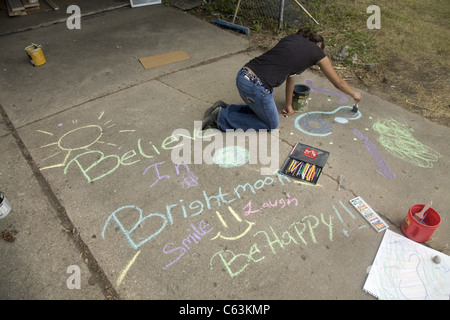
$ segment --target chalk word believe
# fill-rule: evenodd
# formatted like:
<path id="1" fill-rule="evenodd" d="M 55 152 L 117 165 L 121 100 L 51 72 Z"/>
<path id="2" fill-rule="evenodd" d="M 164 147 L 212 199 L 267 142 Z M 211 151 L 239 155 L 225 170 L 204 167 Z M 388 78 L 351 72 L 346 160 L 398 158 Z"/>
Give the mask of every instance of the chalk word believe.
<path id="1" fill-rule="evenodd" d="M 318 241 L 315 233 L 315 229 L 320 226 L 325 226 L 328 232 L 328 239 L 333 242 L 333 227 L 331 215 L 325 216 L 320 213 L 320 218 L 314 215 L 307 215 L 300 221 L 294 222 L 279 236 L 280 232 L 275 231 L 273 227 L 269 225 L 270 232 L 262 230 L 253 234 L 253 237 L 263 238 L 265 241 L 262 246 L 261 243 L 254 243 L 250 248 L 248 253 L 242 253 L 236 254 L 230 250 L 222 250 L 214 254 L 210 260 L 210 266 L 213 270 L 213 261 L 215 257 L 219 257 L 221 262 L 231 277 L 235 277 L 245 270 L 250 264 L 262 261 L 266 256 L 259 248 L 268 246 L 274 255 L 279 254 L 280 249 L 284 251 L 288 245 L 308 245 L 308 241 L 312 241 L 316 245 Z"/>
<path id="2" fill-rule="evenodd" d="M 102 151 L 96 150 L 90 150 L 77 155 L 68 162 L 64 169 L 64 174 L 67 174 L 69 167 L 73 164 L 77 166 L 89 183 L 93 182 L 111 174 L 122 166 L 131 166 L 145 159 L 151 159 L 162 153 L 157 146 L 152 144 L 153 151 L 144 150 L 141 139 L 137 139 L 137 147 L 126 152 L 121 156 L 113 154 L 105 155 Z M 202 132 L 200 127 L 200 130 L 194 129 L 192 135 L 186 130 L 187 136 L 184 131 L 175 135 L 173 134 L 163 140 L 160 147 L 165 150 L 170 150 L 179 147 L 185 139 L 195 140 L 208 139 L 218 133 L 210 133 Z"/>
<path id="3" fill-rule="evenodd" d="M 274 184 L 274 178 L 268 176 L 263 179 L 259 179 L 252 185 L 248 183 L 238 185 L 234 188 L 232 193 L 223 193 L 222 189 L 220 186 L 216 195 L 210 195 L 204 190 L 202 191 L 203 199 L 198 199 L 191 202 L 187 205 L 184 204 L 184 200 L 180 199 L 177 203 L 166 204 L 165 210 L 165 214 L 156 212 L 144 215 L 143 211 L 139 206 L 133 205 L 122 206 L 109 215 L 104 225 L 102 232 L 102 237 L 105 238 L 105 233 L 107 228 L 111 221 L 115 221 L 120 230 L 125 236 L 132 248 L 136 249 L 143 245 L 161 233 L 169 223 L 174 225 L 174 214 L 182 215 L 183 219 L 191 218 L 200 214 L 206 209 L 216 208 L 242 198 L 242 193 L 249 192 L 255 194 L 264 187 Z M 136 243 L 132 238 L 132 234 L 140 224 L 142 233 L 143 228 L 148 228 L 147 237 L 141 241 Z M 128 231 L 121 222 L 121 216 L 132 214 L 137 216 L 136 222 Z M 293 182 L 287 177 L 277 172 L 277 181 L 283 184 Z M 142 224 L 145 220 L 147 224 Z"/>

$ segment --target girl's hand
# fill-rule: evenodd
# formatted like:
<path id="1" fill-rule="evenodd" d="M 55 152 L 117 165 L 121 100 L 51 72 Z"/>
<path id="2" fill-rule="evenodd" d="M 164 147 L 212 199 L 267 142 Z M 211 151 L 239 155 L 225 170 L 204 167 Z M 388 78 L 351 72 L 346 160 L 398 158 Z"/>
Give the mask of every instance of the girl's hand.
<path id="1" fill-rule="evenodd" d="M 354 95 L 353 93 L 352 97 L 356 103 L 357 103 L 361 102 L 363 98 L 362 97 L 360 93 L 358 92 L 354 92 Z"/>
<path id="2" fill-rule="evenodd" d="M 293 110 L 292 106 L 285 106 L 287 107 L 283 109 L 283 113 L 285 117 L 287 117 L 293 114 L 294 114 L 294 110 Z"/>

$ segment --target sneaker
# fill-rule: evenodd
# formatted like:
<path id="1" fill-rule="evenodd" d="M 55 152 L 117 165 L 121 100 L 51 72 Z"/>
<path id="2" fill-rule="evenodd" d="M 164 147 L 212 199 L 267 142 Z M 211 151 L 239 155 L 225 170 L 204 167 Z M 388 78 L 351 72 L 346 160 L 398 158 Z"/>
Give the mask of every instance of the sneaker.
<path id="1" fill-rule="evenodd" d="M 204 119 L 206 119 L 213 111 L 219 107 L 226 108 L 227 106 L 228 105 L 224 102 L 220 100 L 218 101 L 217 101 L 210 107 L 205 111 L 204 115 Z"/>
<path id="2" fill-rule="evenodd" d="M 217 121 L 220 109 L 221 108 L 216 107 L 210 114 L 209 116 L 205 118 L 202 122 L 202 130 L 205 130 L 207 127 L 212 125 L 216 123 Z"/>

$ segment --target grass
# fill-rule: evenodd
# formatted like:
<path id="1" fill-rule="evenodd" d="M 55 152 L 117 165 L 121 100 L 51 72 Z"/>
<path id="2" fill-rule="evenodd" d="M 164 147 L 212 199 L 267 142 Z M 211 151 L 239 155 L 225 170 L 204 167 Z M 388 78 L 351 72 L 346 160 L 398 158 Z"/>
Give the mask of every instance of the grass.
<path id="1" fill-rule="evenodd" d="M 431 0 L 427 1 L 409 0 L 407 1 L 386 1 L 386 8 L 382 13 L 384 22 L 377 38 L 378 47 L 381 48 L 377 52 L 386 77 L 393 85 L 400 84 L 400 88 L 392 93 L 392 97 L 397 101 L 406 103 L 408 107 L 420 112 L 425 116 L 448 125 L 450 118 L 450 80 L 449 75 L 450 31 L 450 8 L 447 0 Z"/>
<path id="2" fill-rule="evenodd" d="M 326 52 L 330 57 L 344 45 L 349 47 L 350 55 L 345 61 L 334 62 L 342 76 L 352 85 L 363 88 L 372 93 L 379 94 L 395 103 L 438 123 L 450 126 L 450 48 L 450 7 L 447 0 L 379 0 L 375 2 L 371 0 L 309 0 L 301 2 L 320 24 L 317 26 L 298 6 L 299 25 L 286 25 L 279 31 L 277 21 L 270 23 L 263 17 L 245 11 L 250 2 L 255 4 L 254 0 L 242 0 L 240 15 L 249 18 L 242 23 L 252 30 L 250 34 L 253 40 L 257 42 L 261 48 L 267 49 L 283 36 L 297 31 L 298 27 L 311 28 L 323 35 L 326 41 Z M 219 15 L 225 16 L 233 14 L 237 1 L 214 0 L 211 5 L 203 5 L 203 13 L 211 17 Z M 381 29 L 368 29 L 367 22 L 372 13 L 367 13 L 367 7 L 375 4 L 381 8 Z M 355 64 L 350 58 L 355 53 L 358 58 Z M 193 14 L 200 15 L 199 10 L 193 10 Z"/>
<path id="3" fill-rule="evenodd" d="M 338 1 L 309 1 L 322 24 L 315 28 L 324 35 L 333 50 L 337 50 L 342 44 L 352 48 L 352 53 L 356 53 L 359 60 L 355 66 L 348 59 L 343 64 L 358 76 L 358 80 L 367 86 L 386 95 L 394 102 L 431 120 L 450 126 L 450 79 L 449 75 L 450 33 L 450 7 L 447 0 L 431 0 L 427 1 L 417 0 L 378 0 L 375 4 L 381 8 L 381 29 L 367 29 L 367 20 L 373 12 L 367 13 L 367 7 L 374 4 L 373 0 L 342 0 Z M 368 64 L 375 67 L 369 72 L 367 68 Z M 310 21 L 309 26 L 314 27 Z"/>

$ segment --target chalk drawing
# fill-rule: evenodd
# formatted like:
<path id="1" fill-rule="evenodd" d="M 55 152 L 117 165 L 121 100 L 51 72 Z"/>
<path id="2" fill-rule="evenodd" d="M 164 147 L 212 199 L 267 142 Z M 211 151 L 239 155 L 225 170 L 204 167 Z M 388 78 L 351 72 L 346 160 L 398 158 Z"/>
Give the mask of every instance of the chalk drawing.
<path id="1" fill-rule="evenodd" d="M 123 206 L 112 213 L 107 219 L 102 231 L 102 237 L 104 240 L 107 226 L 108 226 L 111 220 L 114 220 L 128 241 L 129 244 L 135 249 L 137 249 L 144 244 L 159 234 L 165 227 L 167 223 L 167 219 L 164 215 L 157 213 L 152 213 L 145 216 L 143 214 L 143 210 L 136 206 Z M 154 232 L 143 240 L 137 243 L 131 238 L 131 234 L 146 220 L 153 217 L 157 217 L 161 219 L 161 226 Z M 132 211 L 137 211 L 138 215 L 138 220 L 130 230 L 127 230 L 123 225 L 118 216 L 118 214 L 122 212 L 135 214 L 136 213 Z M 154 225 L 152 225 L 150 229 L 154 229 Z"/>
<path id="2" fill-rule="evenodd" d="M 42 170 L 50 168 L 65 166 L 65 163 L 70 156 L 71 152 L 77 150 L 83 149 L 87 149 L 95 143 L 101 138 L 103 131 L 101 126 L 95 125 L 89 125 L 72 130 L 61 136 L 61 138 L 56 142 L 51 143 L 41 146 L 41 148 L 46 148 L 54 146 L 57 146 L 60 150 L 46 158 L 47 159 L 53 158 L 65 150 L 66 154 L 62 163 L 57 164 L 50 166 L 41 168 Z M 37 130 L 38 132 L 53 136 L 53 133 L 48 132 L 40 130 Z M 70 138 L 78 135 L 77 134 L 87 140 L 77 139 Z M 75 140 L 75 144 L 79 144 L 70 147 L 69 143 Z M 67 143 L 64 141 L 68 141 Z"/>
<path id="3" fill-rule="evenodd" d="M 344 124 L 348 123 L 348 119 L 343 117 L 335 117 L 334 120 L 339 123 L 342 124 Z"/>
<path id="4" fill-rule="evenodd" d="M 415 242 L 401 235 L 387 229 L 379 248 L 363 289 L 367 292 L 381 299 L 398 300 L 412 299 L 410 300 L 449 300 L 450 286 L 450 259 L 445 254 Z M 441 263 L 437 264 L 433 262 L 432 257 L 437 255 L 442 258 Z"/>
<path id="5" fill-rule="evenodd" d="M 121 273 L 117 281 L 117 286 L 121 286 L 120 285 L 131 267 L 135 262 L 135 261 L 141 252 L 142 251 L 138 251 L 133 257 Z"/>
<path id="6" fill-rule="evenodd" d="M 97 120 L 102 124 L 94 124 L 83 126 L 67 131 L 63 135 L 43 130 L 37 130 L 38 133 L 43 134 L 52 139 L 51 143 L 45 144 L 39 147 L 51 153 L 41 161 L 45 164 L 40 169 L 45 170 L 63 167 L 63 174 L 76 173 L 78 169 L 84 178 L 90 183 L 106 177 L 115 172 L 119 168 L 130 167 L 144 160 L 152 159 L 156 157 L 161 156 L 163 151 L 171 150 L 180 146 L 180 141 L 187 139 L 196 141 L 208 139 L 212 136 L 202 132 L 201 127 L 195 127 L 192 133 L 187 130 L 180 130 L 178 134 L 173 133 L 169 136 L 163 139 L 158 143 L 154 144 L 150 141 L 145 141 L 141 138 L 137 138 L 136 145 L 127 147 L 107 141 L 103 141 L 104 133 L 105 129 L 116 127 L 112 120 L 102 121 L 105 112 L 101 112 Z M 188 173 L 182 187 L 188 186 L 192 186 L 196 177 Z M 122 129 L 116 131 L 121 134 L 131 134 L 137 131 L 133 129 Z M 125 147 L 128 151 L 119 153 L 113 150 L 120 150 Z M 59 130 L 63 127 L 62 123 L 58 124 Z M 74 125 L 79 121 L 72 121 Z M 156 171 L 158 163 L 154 165 Z M 53 163 L 47 166 L 47 162 Z"/>
<path id="7" fill-rule="evenodd" d="M 332 206 L 334 210 L 336 215 L 341 223 L 344 225 L 344 222 L 339 212 L 334 205 Z M 343 231 L 344 235 L 348 237 L 349 235 L 348 231 L 344 228 Z"/>
<path id="8" fill-rule="evenodd" d="M 414 165 L 425 168 L 429 168 L 433 167 L 433 162 L 437 162 L 441 155 L 436 151 L 426 146 L 414 138 L 412 134 L 413 130 L 406 125 L 393 120 L 383 119 L 378 119 L 376 123 L 373 125 L 373 129 L 380 134 L 378 141 L 390 154 Z"/>
<path id="9" fill-rule="evenodd" d="M 240 146 L 229 146 L 224 148 L 223 148 L 216 151 L 213 157 L 213 162 L 217 165 L 224 168 L 228 168 L 241 166 L 245 164 L 249 161 L 250 155 L 248 151 L 244 148 Z"/>
<path id="10" fill-rule="evenodd" d="M 317 244 L 318 241 L 314 230 L 323 224 L 329 232 L 328 237 L 329 241 L 333 241 L 332 220 L 331 214 L 326 218 L 324 214 L 320 214 L 320 218 L 314 215 L 307 215 L 300 221 L 294 222 L 285 230 L 280 232 L 274 229 L 273 226 L 269 226 L 270 231 L 260 230 L 253 234 L 253 237 L 259 240 L 259 241 L 251 245 L 249 253 L 243 253 L 235 254 L 232 250 L 226 249 L 214 253 L 210 260 L 210 268 L 214 269 L 214 259 L 219 256 L 221 262 L 231 277 L 235 277 L 244 271 L 250 264 L 262 261 L 267 256 L 259 249 L 269 247 L 272 255 L 277 255 L 291 245 L 307 245 L 310 240 L 306 237 L 309 235 L 313 243 Z M 300 231 L 297 226 L 304 226 Z"/>
<path id="11" fill-rule="evenodd" d="M 389 167 L 381 155 L 376 147 L 370 140 L 370 139 L 357 129 L 354 129 L 350 131 L 359 138 L 363 143 L 369 151 L 372 156 L 376 162 L 378 166 L 379 170 L 376 171 L 386 178 L 395 178 L 396 174 L 392 173 Z"/>
<path id="12" fill-rule="evenodd" d="M 333 125 L 325 119 L 321 117 L 318 117 L 314 114 L 307 113 L 298 118 L 298 122 L 295 123 L 297 129 L 311 135 L 319 136 L 323 136 L 331 134 L 332 132 Z M 305 128 L 306 131 L 304 131 L 300 128 Z M 297 126 L 298 123 L 298 128 Z"/>
<path id="13" fill-rule="evenodd" d="M 339 201 L 340 204 L 344 209 L 351 217 L 353 219 L 357 218 L 356 217 L 348 208 L 348 207 L 343 204 L 342 201 Z"/>
<path id="14" fill-rule="evenodd" d="M 282 231 L 276 230 L 273 226 L 269 226 L 267 230 L 262 229 L 253 233 L 253 237 L 258 241 L 252 245 L 248 253 L 242 253 L 236 254 L 232 251 L 227 249 L 214 253 L 210 260 L 210 266 L 213 270 L 213 262 L 217 256 L 231 277 L 235 277 L 245 270 L 249 265 L 259 262 L 267 257 L 259 248 L 270 248 L 270 253 L 276 256 L 292 245 L 296 246 L 298 245 L 307 246 L 313 244 L 317 244 L 323 241 L 323 230 L 327 236 L 328 241 L 333 242 L 334 240 L 333 228 L 334 228 L 332 214 L 309 214 L 297 221 L 290 223 L 287 228 L 281 227 Z M 167 242 L 162 249 L 164 256 L 170 258 L 170 262 L 165 264 L 161 269 L 166 270 L 176 263 L 190 251 L 194 248 L 205 244 L 201 242 L 208 234 L 216 228 L 211 226 L 202 220 L 197 224 L 190 223 L 190 229 L 187 229 L 188 235 L 178 242 L 178 245 L 173 242 Z M 220 232 L 215 235 L 211 240 L 219 238 L 223 240 L 238 240 L 250 234 L 250 230 L 256 223 L 244 220 L 229 205 L 228 210 L 232 221 L 233 225 L 246 222 L 248 225 L 246 229 L 237 236 L 221 236 Z M 140 252 L 139 250 L 121 273 L 117 282 L 119 286 L 127 273 L 136 260 Z M 345 224 L 344 218 L 339 212 L 335 205 L 331 205 L 342 225 Z M 219 212 L 216 210 L 218 219 L 222 223 L 222 227 L 227 230 L 228 224 Z M 357 217 L 344 205 L 342 201 L 338 202 L 354 221 Z M 130 244 L 134 244 L 134 248 L 136 249 L 149 240 L 146 239 L 139 243 L 136 243 L 129 237 Z M 140 213 L 138 224 L 142 224 L 147 216 L 143 216 L 141 210 L 132 207 Z M 292 202 L 296 203 L 297 198 L 288 196 Z M 273 207 L 274 201 L 268 201 L 267 203 L 272 203 L 271 208 L 282 208 L 277 206 Z M 124 230 L 121 222 L 117 220 L 116 221 L 120 228 Z M 319 238 L 318 231 L 322 231 L 322 238 Z M 106 225 L 102 233 L 103 239 L 105 234 Z M 344 229 L 344 234 L 348 237 L 349 233 Z M 111 219 L 117 218 L 118 214 L 109 218 Z M 158 235 L 160 231 L 153 235 L 154 236 Z M 128 236 L 131 236 L 131 229 Z"/>
<path id="15" fill-rule="evenodd" d="M 249 254 L 241 253 L 236 255 L 233 251 L 227 249 L 227 250 L 220 251 L 214 254 L 210 260 L 210 268 L 213 269 L 213 259 L 217 256 L 219 256 L 222 263 L 225 267 L 228 273 L 232 277 L 239 275 L 243 271 L 249 266 L 251 262 L 255 263 L 259 262 L 265 258 L 265 256 L 257 256 L 261 254 L 261 250 L 258 248 L 257 244 L 253 244 L 250 249 Z M 232 269 L 231 267 L 238 259 L 241 263 L 240 269 Z M 231 258 L 227 258 L 224 256 L 230 256 L 231 254 Z M 243 264 L 242 261 L 246 261 Z M 240 258 L 244 259 L 239 259 Z"/>
<path id="16" fill-rule="evenodd" d="M 244 221 L 248 224 L 246 228 L 243 232 L 238 235 L 234 236 L 223 236 L 220 231 L 210 240 L 213 240 L 220 238 L 226 240 L 235 240 L 239 239 L 243 237 L 250 231 L 252 227 L 252 226 L 256 224 L 247 220 Z M 228 206 L 228 209 L 231 214 L 238 223 L 242 223 L 242 219 L 240 217 L 231 206 Z M 223 218 L 219 211 L 216 211 L 216 215 L 218 216 L 219 220 L 222 224 L 222 225 L 226 230 L 228 227 L 228 225 Z"/>
<path id="17" fill-rule="evenodd" d="M 179 219 L 188 219 L 199 215 L 207 210 L 214 210 L 219 223 L 216 235 L 211 240 L 219 239 L 226 240 L 238 240 L 249 234 L 256 223 L 241 218 L 239 214 L 231 207 L 231 203 L 243 199 L 243 195 L 252 197 L 266 186 L 271 186 L 276 178 L 266 177 L 251 184 L 247 182 L 236 186 L 232 192 L 224 192 L 220 186 L 217 193 L 203 190 L 203 199 L 198 199 L 185 203 L 184 199 L 180 199 L 174 203 L 167 203 L 162 213 L 155 212 L 145 215 L 140 207 L 131 205 L 121 207 L 108 216 L 102 231 L 102 238 L 106 239 L 106 232 L 111 222 L 115 222 L 131 247 L 137 249 L 160 234 L 169 224 L 174 225 L 174 214 Z M 272 210 L 298 206 L 299 202 L 296 198 L 286 194 L 286 198 L 270 200 L 254 207 L 259 209 L 252 209 L 252 199 L 243 207 L 242 214 L 244 216 L 257 212 L 263 209 Z M 302 243 L 307 244 L 306 240 L 301 237 L 304 230 L 309 230 L 314 243 L 318 242 L 313 232 L 319 222 L 319 218 L 309 215 L 301 221 L 295 222 L 292 226 Z M 283 185 L 295 182 L 283 175 L 277 170 L 278 183 Z M 123 226 L 131 224 L 122 222 L 125 218 L 129 219 L 133 217 L 136 222 L 129 230 Z M 330 239 L 333 240 L 331 215 L 327 224 L 322 215 L 323 224 L 329 225 Z M 225 204 L 229 214 L 224 216 L 220 207 Z M 134 232 L 139 225 L 139 241 L 135 240 L 138 236 L 132 236 Z M 165 251 L 172 251 L 174 244 L 166 244 Z M 229 224 L 233 226 L 233 230 L 243 230 L 233 235 Z M 341 203 L 342 207 L 351 215 L 348 209 Z M 304 227 L 302 231 L 298 230 L 300 226 Z M 176 251 L 183 251 L 179 247 Z"/>
<path id="18" fill-rule="evenodd" d="M 184 188 L 188 188 L 198 186 L 198 178 L 190 169 L 187 164 L 182 163 L 180 163 L 175 166 L 177 176 L 180 176 L 180 179 L 177 180 L 177 183 L 181 185 Z M 184 167 L 186 171 L 184 173 L 180 174 L 180 166 Z"/>
<path id="19" fill-rule="evenodd" d="M 143 150 L 141 139 L 137 139 L 137 150 L 133 149 L 126 152 L 122 155 L 112 154 L 106 155 L 102 151 L 96 150 L 92 150 L 84 152 L 75 156 L 65 165 L 64 174 L 67 174 L 72 164 L 75 164 L 82 174 L 87 180 L 90 183 L 103 178 L 114 172 L 120 167 L 128 167 L 140 162 L 141 160 L 152 159 L 155 155 L 151 155 L 146 151 Z M 146 171 L 154 166 L 156 171 L 158 165 L 165 162 L 161 162 L 152 165 L 146 168 L 144 174 Z M 164 149 L 171 148 L 165 142 L 162 145 Z M 153 148 L 159 156 L 159 150 L 153 144 Z M 165 176 L 158 176 L 162 179 Z M 91 170 L 95 173 L 90 173 Z M 92 160 L 96 160 L 93 163 Z"/>
<path id="20" fill-rule="evenodd" d="M 126 205 L 117 209 L 108 216 L 104 225 L 102 232 L 102 238 L 105 239 L 107 229 L 111 222 L 115 222 L 132 248 L 137 249 L 161 233 L 169 223 L 173 226 L 175 214 L 184 219 L 191 218 L 201 214 L 206 210 L 215 209 L 217 217 L 224 227 L 228 227 L 217 208 L 227 204 L 230 213 L 238 223 L 245 223 L 247 226 L 242 234 L 230 236 L 219 233 L 215 236 L 228 240 L 234 240 L 242 237 L 249 232 L 254 223 L 246 220 L 242 221 L 238 214 L 230 207 L 230 203 L 242 199 L 243 195 L 255 195 L 266 186 L 270 186 L 274 184 L 274 178 L 268 176 L 253 183 L 245 183 L 235 186 L 232 192 L 223 192 L 221 187 L 218 188 L 218 193 L 213 193 L 202 190 L 203 199 L 196 199 L 185 205 L 184 199 L 180 199 L 174 203 L 167 203 L 162 213 L 154 212 L 144 216 L 143 211 L 138 205 Z M 278 169 L 275 173 L 278 183 L 283 185 L 294 182 L 286 176 L 281 174 Z M 128 230 L 124 226 L 121 219 L 131 216 L 136 218 L 136 224 Z M 140 241 L 135 241 L 132 235 L 139 225 L 140 234 L 145 234 L 148 236 Z M 288 195 L 288 205 L 293 201 L 297 201 L 297 199 L 289 199 Z M 283 201 L 279 200 L 279 204 L 283 205 Z M 269 202 L 266 206 L 272 206 Z M 265 208 L 264 205 L 259 208 Z"/>
<path id="21" fill-rule="evenodd" d="M 333 211 L 334 209 L 335 214 L 341 223 L 341 224 L 345 226 L 344 220 L 340 214 L 340 213 L 336 207 L 337 206 L 332 205 Z M 356 216 L 349 210 L 347 206 L 344 205 L 342 201 L 339 201 L 339 202 L 341 206 L 350 216 L 353 220 L 356 219 Z M 349 236 L 349 232 L 344 228 L 343 229 L 343 234 L 348 237 Z M 359 228 L 360 229 L 368 227 L 365 225 L 360 225 Z"/>
<path id="22" fill-rule="evenodd" d="M 348 120 L 355 120 L 360 119 L 362 115 L 359 110 L 355 113 L 351 111 L 354 108 L 350 106 L 341 106 L 330 112 L 320 111 L 313 111 L 301 114 L 296 118 L 294 122 L 295 128 L 304 133 L 313 136 L 329 136 L 332 132 L 333 125 L 324 118 L 315 116 L 320 114 L 327 115 L 335 114 L 338 112 L 342 113 L 346 115 Z"/>
<path id="23" fill-rule="evenodd" d="M 161 176 L 160 175 L 158 168 L 158 165 L 166 163 L 165 162 L 164 160 L 163 162 L 157 163 L 151 165 L 145 169 L 143 175 L 145 175 L 147 171 L 151 168 L 154 168 L 157 176 L 157 178 L 150 186 L 150 188 L 154 186 L 156 183 L 165 178 L 165 179 L 169 179 L 170 177 L 169 175 L 165 175 Z"/>
<path id="24" fill-rule="evenodd" d="M 69 131 L 57 138 L 55 133 L 50 132 L 43 130 L 38 130 L 36 131 L 51 137 L 56 137 L 56 141 L 41 146 L 40 148 L 56 148 L 56 150 L 52 149 L 53 153 L 45 158 L 44 161 L 51 159 L 59 159 L 57 161 L 62 158 L 62 161 L 54 164 L 42 167 L 41 170 L 44 170 L 53 168 L 64 167 L 73 152 L 81 150 L 88 150 L 97 143 L 107 145 L 114 147 L 118 147 L 114 143 L 102 141 L 101 139 L 104 132 L 104 127 L 109 128 L 113 127 L 114 124 L 107 126 L 112 120 L 109 120 L 102 124 L 94 124 L 78 127 Z M 104 112 L 102 112 L 98 118 L 99 122 L 102 119 Z M 118 132 L 134 132 L 134 130 L 122 130 Z M 73 120 L 72 123 L 77 124 L 78 120 Z M 57 127 L 63 127 L 62 122 Z"/>
<path id="25" fill-rule="evenodd" d="M 189 235 L 182 240 L 180 246 L 166 250 L 168 246 L 174 246 L 174 244 L 170 242 L 164 246 L 163 251 L 166 254 L 170 254 L 177 251 L 181 251 L 177 258 L 166 265 L 162 269 L 164 270 L 175 263 L 183 257 L 186 252 L 191 250 L 192 244 L 198 245 L 204 236 L 213 230 L 215 228 L 209 227 L 208 223 L 201 220 L 197 227 L 191 223 L 190 226 L 192 230 L 188 229 Z"/>
<path id="26" fill-rule="evenodd" d="M 312 91 L 324 94 L 337 96 L 340 98 L 336 101 L 334 101 L 338 104 L 342 104 L 345 103 L 349 100 L 347 95 L 343 94 L 344 93 L 337 92 L 330 90 L 322 88 L 316 87 L 313 82 L 312 80 L 305 80 L 305 84 L 309 87 L 310 87 L 311 91 Z M 330 99 L 327 100 L 330 101 Z"/>
<path id="27" fill-rule="evenodd" d="M 231 277 L 236 277 L 251 265 L 259 262 L 269 256 L 260 249 L 270 248 L 270 253 L 274 256 L 278 255 L 290 246 L 302 245 L 301 246 L 315 245 L 324 241 L 334 242 L 333 227 L 333 215 L 320 213 L 321 214 L 309 214 L 305 216 L 299 221 L 291 222 L 287 228 L 280 227 L 283 230 L 276 230 L 273 226 L 269 226 L 267 230 L 259 230 L 253 234 L 253 238 L 258 239 L 251 246 L 247 253 L 244 248 L 244 253 L 236 253 L 228 249 L 222 250 L 214 253 L 210 259 L 210 268 L 214 270 L 214 261 L 217 260 L 223 265 Z M 348 213 L 352 220 L 356 220 L 356 215 L 341 201 L 339 201 L 340 206 Z M 340 222 L 344 225 L 346 224 L 344 217 L 339 212 L 335 205 L 331 205 Z M 343 232 L 346 237 L 350 235 L 348 231 L 343 228 Z M 362 225 L 358 229 L 366 228 L 368 226 Z M 324 232 L 327 236 L 327 240 L 323 239 Z M 322 231 L 320 239 L 318 234 L 319 230 Z"/>
<path id="28" fill-rule="evenodd" d="M 246 206 L 243 207 L 244 211 L 244 216 L 247 216 L 251 214 L 259 212 L 265 208 L 278 208 L 282 209 L 286 207 L 289 207 L 293 202 L 297 207 L 298 205 L 298 201 L 295 197 L 291 199 L 289 193 L 287 193 L 287 198 L 285 199 L 283 198 L 265 202 L 263 204 L 260 208 L 253 210 L 252 207 L 252 200 L 249 201 Z"/>
<path id="29" fill-rule="evenodd" d="M 173 214 L 177 214 L 184 219 L 191 218 L 200 214 L 206 210 L 214 209 L 223 205 L 227 205 L 232 202 L 242 198 L 243 194 L 255 194 L 266 186 L 273 185 L 274 179 L 268 176 L 263 179 L 257 180 L 253 185 L 249 183 L 239 184 L 229 193 L 223 192 L 220 186 L 217 193 L 212 193 L 206 190 L 202 190 L 203 199 L 197 199 L 185 205 L 183 199 L 179 199 L 176 203 L 167 203 L 164 209 L 165 213 L 163 214 L 155 212 L 144 216 L 143 211 L 139 206 L 133 205 L 126 205 L 119 208 L 109 215 L 103 228 L 102 237 L 105 238 L 105 233 L 107 228 L 111 221 L 115 221 L 124 235 L 130 246 L 136 249 L 143 245 L 161 233 L 169 222 L 172 226 L 174 222 Z M 120 219 L 122 215 L 127 215 L 131 213 L 135 215 L 138 214 L 138 218 L 136 223 L 129 231 L 124 227 Z M 132 234 L 139 225 L 149 218 L 152 223 L 148 220 L 146 225 L 141 225 L 140 229 L 142 233 L 148 232 L 148 237 L 137 243 L 132 239 Z M 283 185 L 292 182 L 289 178 L 281 174 L 277 171 L 278 182 Z"/>
<path id="30" fill-rule="evenodd" d="M 67 174 L 69 168 L 73 163 L 77 165 L 83 175 L 87 180 L 90 183 L 100 179 L 110 174 L 116 170 L 122 163 L 120 158 L 116 155 L 106 155 L 101 151 L 96 150 L 92 150 L 83 153 L 75 157 L 68 162 L 64 169 L 64 174 Z M 106 164 L 102 168 L 101 173 L 96 176 L 88 173 L 92 170 L 101 164 Z M 92 159 L 97 159 L 87 167 L 84 167 L 81 158 L 85 158 L 87 156 Z M 69 151 L 68 156 L 71 155 Z M 48 167 L 41 169 L 47 169 Z M 97 156 L 90 156 L 95 155 Z"/>

